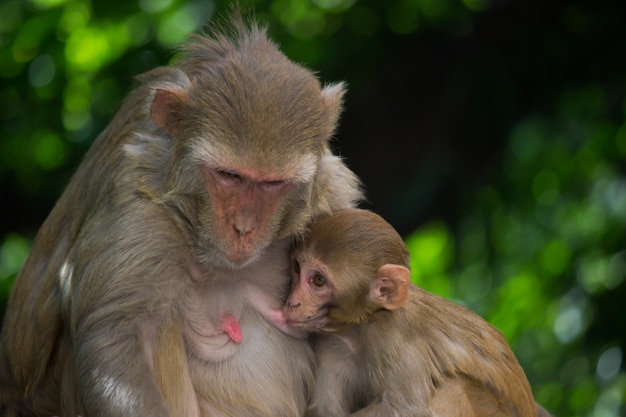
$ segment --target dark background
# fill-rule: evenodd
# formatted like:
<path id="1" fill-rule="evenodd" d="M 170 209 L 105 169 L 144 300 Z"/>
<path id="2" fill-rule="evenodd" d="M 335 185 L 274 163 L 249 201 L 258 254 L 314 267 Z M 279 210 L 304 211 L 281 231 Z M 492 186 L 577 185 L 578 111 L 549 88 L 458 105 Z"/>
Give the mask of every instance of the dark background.
<path id="1" fill-rule="evenodd" d="M 626 287 L 626 100 L 626 1 L 452 0 L 260 0 L 248 2 L 287 56 L 315 70 L 324 82 L 345 80 L 349 86 L 344 113 L 333 146 L 365 183 L 369 207 L 384 216 L 404 235 L 411 250 L 414 281 L 429 290 L 472 308 L 503 331 L 530 378 L 537 400 L 558 416 L 615 416 L 625 414 L 626 378 L 623 363 Z M 175 46 L 190 32 L 198 32 L 211 17 L 228 9 L 228 1 L 139 0 L 75 1 L 54 0 L 4 1 L 0 5 L 0 298 L 0 307 L 6 302 L 14 278 L 27 255 L 30 242 L 94 138 L 107 125 L 138 74 L 171 60 Z"/>

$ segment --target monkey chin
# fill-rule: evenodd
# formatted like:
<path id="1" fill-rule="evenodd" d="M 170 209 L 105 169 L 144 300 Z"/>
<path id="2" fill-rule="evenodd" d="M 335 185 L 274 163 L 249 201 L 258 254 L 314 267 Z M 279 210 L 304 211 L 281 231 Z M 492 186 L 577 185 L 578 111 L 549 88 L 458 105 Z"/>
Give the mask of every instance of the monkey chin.
<path id="1" fill-rule="evenodd" d="M 260 259 L 266 247 L 263 247 L 255 250 L 247 251 L 237 251 L 227 248 L 213 247 L 207 250 L 203 250 L 199 258 L 202 264 L 225 269 L 234 271 L 243 269 Z"/>
<path id="2" fill-rule="evenodd" d="M 223 260 L 227 268 L 233 270 L 238 270 L 243 269 L 257 261 L 260 257 L 261 251 L 257 251 L 250 253 L 229 253 L 224 256 Z"/>
<path id="3" fill-rule="evenodd" d="M 328 319 L 326 316 L 322 316 L 318 317 L 314 317 L 304 320 L 294 320 L 287 318 L 286 323 L 291 327 L 314 333 L 319 333 L 327 331 Z"/>

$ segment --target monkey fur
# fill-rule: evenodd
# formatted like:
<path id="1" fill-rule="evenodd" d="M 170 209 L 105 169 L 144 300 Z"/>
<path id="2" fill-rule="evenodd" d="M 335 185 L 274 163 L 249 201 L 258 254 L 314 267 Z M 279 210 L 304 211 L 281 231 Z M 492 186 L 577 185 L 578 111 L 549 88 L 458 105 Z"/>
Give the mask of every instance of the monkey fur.
<path id="1" fill-rule="evenodd" d="M 305 237 L 293 251 L 292 291 L 283 309 L 291 326 L 314 332 L 319 363 L 314 395 L 306 417 L 379 417 L 383 416 L 434 417 L 536 417 L 538 409 L 543 417 L 548 413 L 535 403 L 527 378 L 509 346 L 500 332 L 472 311 L 424 290 L 410 283 L 409 253 L 402 239 L 392 227 L 378 215 L 365 210 L 344 209 L 315 221 Z"/>
<path id="2" fill-rule="evenodd" d="M 353 206 L 361 196 L 358 178 L 328 149 L 341 109 L 344 87 L 341 83 L 323 86 L 310 71 L 290 61 L 267 36 L 264 28 L 235 15 L 228 27 L 191 38 L 173 65 L 157 68 L 143 75 L 107 128 L 96 139 L 34 240 L 30 254 L 14 285 L 0 336 L 0 414 L 6 417 L 60 416 L 67 417 L 293 417 L 303 414 L 313 385 L 314 358 L 308 340 L 287 335 L 271 319 L 278 314 L 288 292 L 288 249 L 293 238 L 302 234 L 310 220 L 337 209 Z"/>

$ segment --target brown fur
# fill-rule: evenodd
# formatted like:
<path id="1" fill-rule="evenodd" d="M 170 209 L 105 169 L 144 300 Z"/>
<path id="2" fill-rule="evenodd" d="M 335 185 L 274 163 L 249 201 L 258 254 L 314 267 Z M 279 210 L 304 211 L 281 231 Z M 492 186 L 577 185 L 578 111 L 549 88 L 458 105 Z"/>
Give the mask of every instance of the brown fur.
<path id="1" fill-rule="evenodd" d="M 308 342 L 281 333 L 250 300 L 264 299 L 266 311 L 278 310 L 286 296 L 287 249 L 292 238 L 301 234 L 311 219 L 339 208 L 348 207 L 361 197 L 357 179 L 327 147 L 339 115 L 343 85 L 322 86 L 311 72 L 289 61 L 267 37 L 264 29 L 235 18 L 230 34 L 218 31 L 192 39 L 173 66 L 158 68 L 139 77 L 140 85 L 131 93 L 111 123 L 97 139 L 37 235 L 29 257 L 15 283 L 0 338 L 0 414 L 6 417 L 29 416 L 239 416 L 293 417 L 303 412 L 312 385 L 313 359 Z M 211 344 L 220 319 L 221 314 L 236 314 L 244 339 L 225 353 Z M 247 229 L 245 234 L 217 214 L 220 208 Z M 222 172 L 235 172 L 239 186 L 230 184 Z M 229 207 L 224 196 L 236 197 Z M 213 354 L 227 359 L 210 360 Z"/>
<path id="2" fill-rule="evenodd" d="M 527 378 L 501 333 L 479 316 L 465 308 L 409 283 L 408 252 L 400 236 L 379 216 L 365 210 L 347 209 L 338 211 L 313 223 L 305 239 L 294 251 L 295 267 L 293 289 L 283 310 L 292 325 L 317 333 L 317 351 L 319 363 L 315 393 L 307 416 L 388 416 L 493 417 L 498 416 L 537 417 L 536 407 Z"/>

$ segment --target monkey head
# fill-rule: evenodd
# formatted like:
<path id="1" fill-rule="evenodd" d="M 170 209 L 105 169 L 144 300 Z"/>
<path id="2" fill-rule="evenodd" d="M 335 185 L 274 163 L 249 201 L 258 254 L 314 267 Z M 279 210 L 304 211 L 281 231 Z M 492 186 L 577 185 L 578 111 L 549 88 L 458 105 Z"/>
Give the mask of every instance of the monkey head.
<path id="1" fill-rule="evenodd" d="M 410 272 L 408 268 L 408 252 L 402 240 L 392 227 L 379 216 L 366 210 L 344 209 L 315 221 L 301 243 L 294 248 L 292 259 L 292 290 L 283 310 L 291 326 L 307 328 L 313 331 L 332 331 L 342 326 L 366 322 L 379 310 L 393 310 L 402 306 L 408 299 Z"/>
<path id="2" fill-rule="evenodd" d="M 166 204 L 170 196 L 176 196 L 175 207 L 185 221 L 201 223 L 190 225 L 196 236 L 197 249 L 211 257 L 206 263 L 214 265 L 221 263 L 235 270 L 249 264 L 274 240 L 300 233 L 310 219 L 321 211 L 317 198 L 321 194 L 320 173 L 323 158 L 329 154 L 328 142 L 333 133 L 339 115 L 344 88 L 341 83 L 323 87 L 310 71 L 290 61 L 261 32 L 246 39 L 246 44 L 228 49 L 208 38 L 200 38 L 188 45 L 174 72 L 164 77 L 172 80 L 155 86 L 148 111 L 155 126 L 168 137 L 169 158 L 163 161 L 168 169 L 161 181 L 161 194 Z"/>

